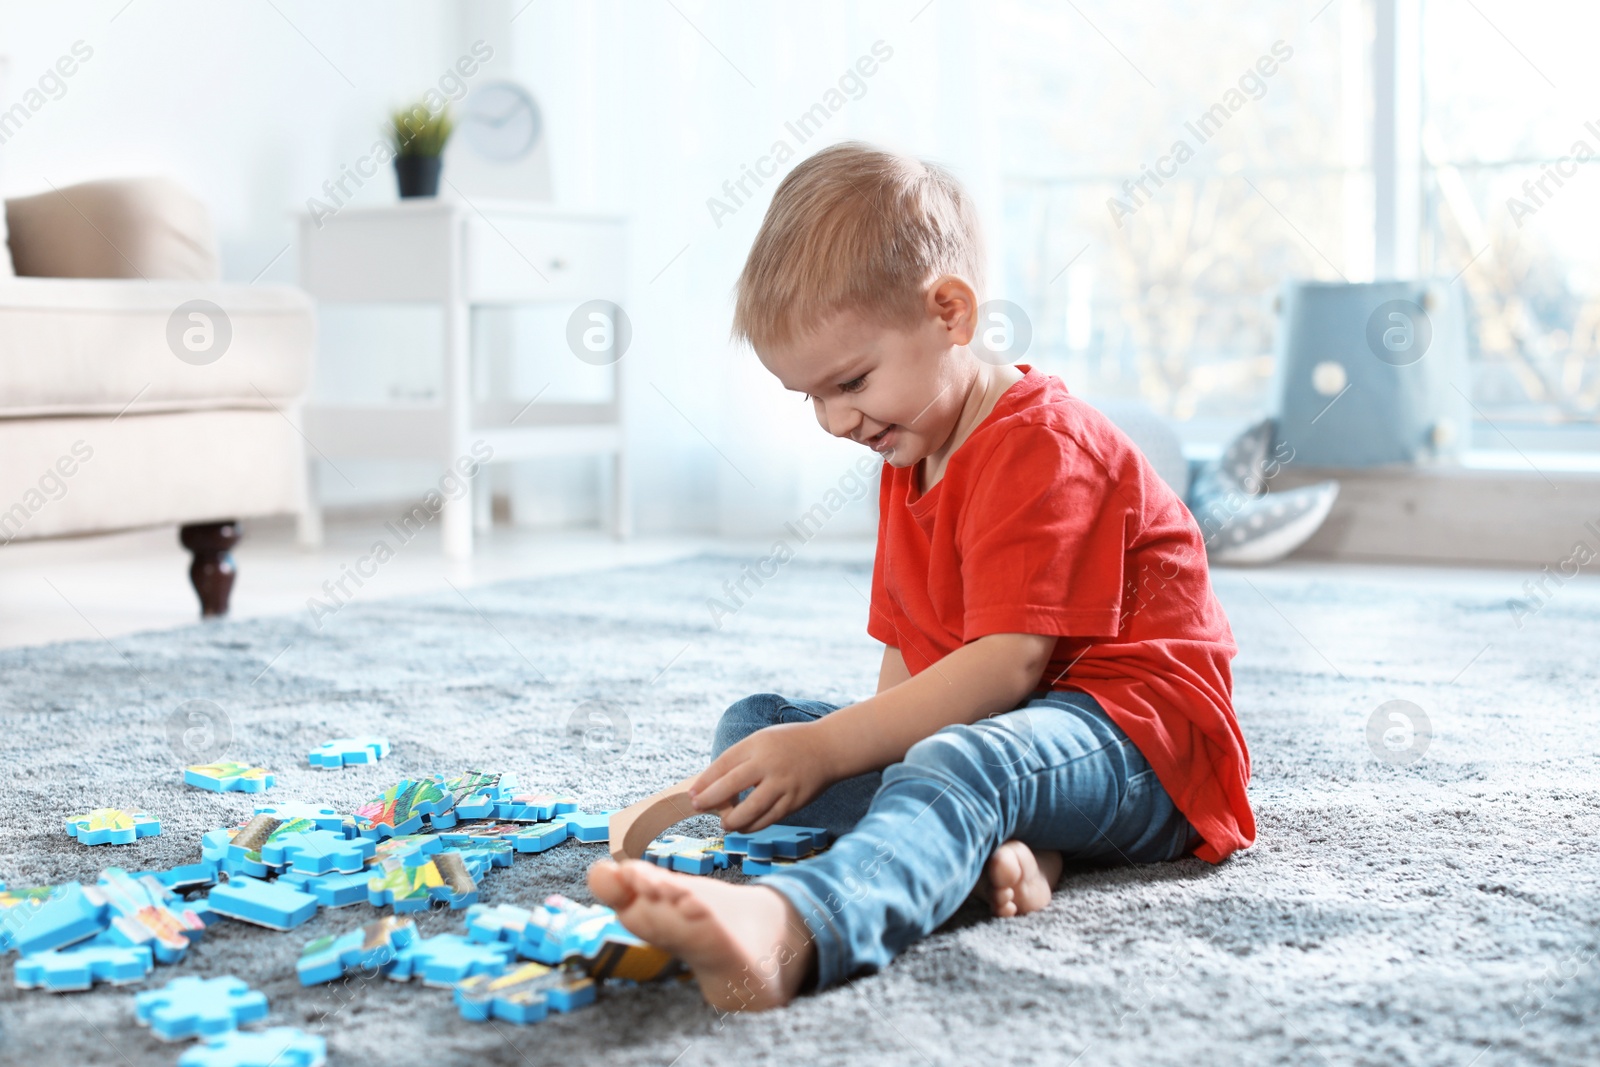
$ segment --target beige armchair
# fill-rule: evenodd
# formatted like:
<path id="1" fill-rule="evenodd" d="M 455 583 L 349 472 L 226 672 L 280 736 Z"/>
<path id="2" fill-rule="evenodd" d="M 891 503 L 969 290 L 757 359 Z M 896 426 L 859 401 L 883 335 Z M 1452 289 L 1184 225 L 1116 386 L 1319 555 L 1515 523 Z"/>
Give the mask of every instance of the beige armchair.
<path id="1" fill-rule="evenodd" d="M 310 379 L 315 320 L 309 298 L 293 286 L 222 283 L 209 218 L 203 205 L 168 179 L 95 181 L 5 202 L 15 277 L 0 277 L 0 543 L 166 525 L 180 525 L 182 543 L 195 554 L 191 574 L 206 616 L 225 614 L 233 579 L 231 555 L 241 518 L 306 512 L 306 462 L 298 420 Z"/>

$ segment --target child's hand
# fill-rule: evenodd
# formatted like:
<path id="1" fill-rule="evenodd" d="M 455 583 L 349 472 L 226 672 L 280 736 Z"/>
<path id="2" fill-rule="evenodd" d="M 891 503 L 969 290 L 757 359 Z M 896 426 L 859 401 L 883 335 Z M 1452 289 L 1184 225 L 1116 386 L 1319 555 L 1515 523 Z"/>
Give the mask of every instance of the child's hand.
<path id="1" fill-rule="evenodd" d="M 697 810 L 710 811 L 730 805 L 742 790 L 751 789 L 749 796 L 723 813 L 722 822 L 725 831 L 755 831 L 774 823 L 813 800 L 838 778 L 832 771 L 833 761 L 820 722 L 779 724 L 760 729 L 723 752 L 695 781 L 690 790 L 690 798 Z"/>

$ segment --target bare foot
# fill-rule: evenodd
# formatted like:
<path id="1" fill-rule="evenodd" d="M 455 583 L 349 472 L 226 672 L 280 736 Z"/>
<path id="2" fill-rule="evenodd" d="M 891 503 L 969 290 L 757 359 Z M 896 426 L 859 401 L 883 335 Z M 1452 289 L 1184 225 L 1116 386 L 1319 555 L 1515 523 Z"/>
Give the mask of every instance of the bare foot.
<path id="1" fill-rule="evenodd" d="M 974 892 L 988 900 L 995 916 L 1003 918 L 1023 915 L 1040 910 L 1048 905 L 1054 889 L 1061 877 L 1063 862 L 1061 853 L 1045 849 L 1037 853 L 1021 841 L 1011 840 L 1001 845 L 990 858 Z"/>
<path id="2" fill-rule="evenodd" d="M 623 926 L 649 943 L 674 953 L 691 968 L 707 1002 L 722 1011 L 764 1010 L 787 1004 L 798 992 L 815 952 L 809 930 L 788 900 L 774 889 L 676 873 L 636 860 L 601 860 L 588 869 L 588 884 L 598 901 L 613 908 Z"/>

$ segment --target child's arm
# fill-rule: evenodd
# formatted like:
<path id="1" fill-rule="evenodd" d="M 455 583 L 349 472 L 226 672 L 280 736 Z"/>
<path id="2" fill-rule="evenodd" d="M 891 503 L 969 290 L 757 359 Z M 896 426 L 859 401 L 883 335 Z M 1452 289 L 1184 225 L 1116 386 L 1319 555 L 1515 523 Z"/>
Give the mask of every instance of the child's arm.
<path id="1" fill-rule="evenodd" d="M 880 694 L 911 677 L 898 648 L 891 646 L 885 646 L 876 693 Z"/>
<path id="2" fill-rule="evenodd" d="M 1050 635 L 998 634 L 982 637 L 959 648 L 919 674 L 880 690 L 877 695 L 811 722 L 770 726 L 754 733 L 725 751 L 697 779 L 690 796 L 698 810 L 712 810 L 730 802 L 746 787 L 753 791 L 722 818 L 727 830 L 760 829 L 808 803 L 832 783 L 900 761 L 911 746 L 948 725 L 968 723 L 1015 708 L 1036 689 L 1058 638 Z M 880 674 L 880 688 L 894 666 L 887 650 Z M 906 669 L 897 649 L 892 651 L 901 671 Z"/>

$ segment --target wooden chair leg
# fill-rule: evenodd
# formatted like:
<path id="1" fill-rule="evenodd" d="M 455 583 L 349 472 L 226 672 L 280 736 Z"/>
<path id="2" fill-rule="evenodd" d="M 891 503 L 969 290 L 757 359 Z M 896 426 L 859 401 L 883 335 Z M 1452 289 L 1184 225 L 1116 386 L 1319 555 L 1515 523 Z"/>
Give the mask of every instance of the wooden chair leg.
<path id="1" fill-rule="evenodd" d="M 236 572 L 231 550 L 241 539 L 236 521 L 229 521 L 192 524 L 181 527 L 180 542 L 194 555 L 189 576 L 201 602 L 202 618 L 218 618 L 227 614 Z"/>

